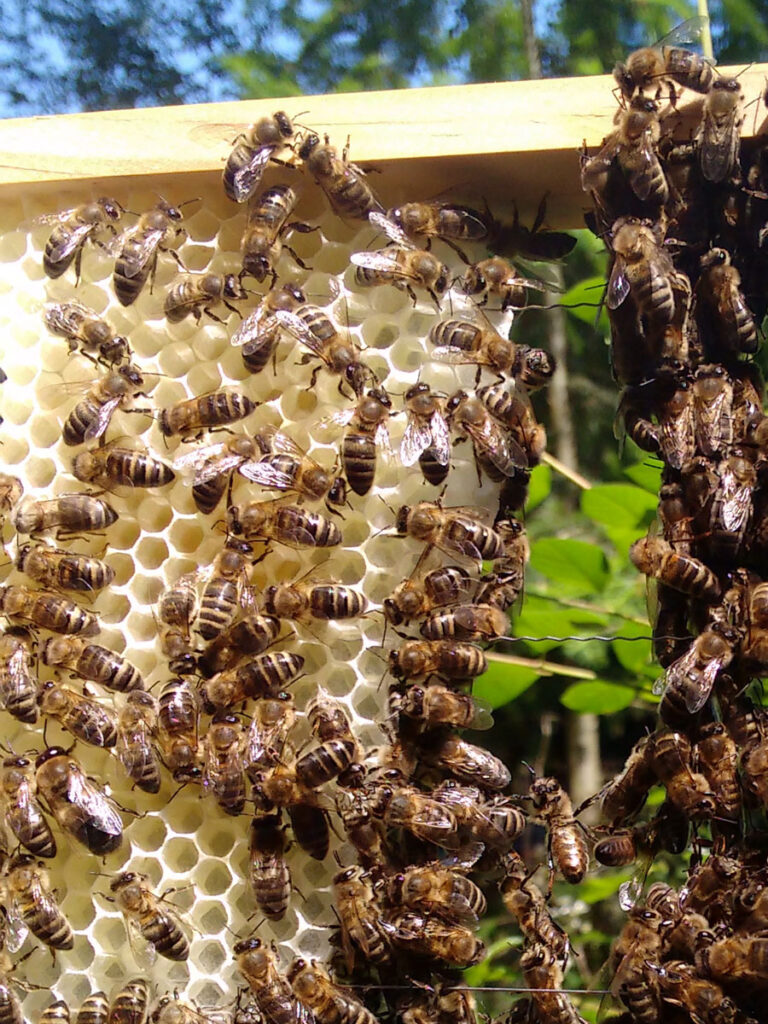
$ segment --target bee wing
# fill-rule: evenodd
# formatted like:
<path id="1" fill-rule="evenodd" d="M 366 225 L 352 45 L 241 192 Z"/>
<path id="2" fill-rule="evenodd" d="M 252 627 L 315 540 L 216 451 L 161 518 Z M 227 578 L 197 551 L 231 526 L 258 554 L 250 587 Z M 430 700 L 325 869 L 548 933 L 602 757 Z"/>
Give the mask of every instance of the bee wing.
<path id="1" fill-rule="evenodd" d="M 409 237 L 398 224 L 382 213 L 374 211 L 369 214 L 369 220 L 373 226 L 384 232 L 392 241 L 406 248 L 413 249 L 415 246 Z"/>
<path id="2" fill-rule="evenodd" d="M 23 920 L 16 899 L 6 899 L 4 908 L 5 912 L 4 945 L 8 952 L 15 953 L 22 947 L 29 933 L 29 930 Z"/>
<path id="3" fill-rule="evenodd" d="M 128 730 L 124 725 L 118 728 L 116 747 L 117 756 L 126 771 L 131 777 L 143 774 L 144 769 L 156 765 L 157 761 L 151 744 L 149 731 L 145 723 L 139 722 Z"/>
<path id="4" fill-rule="evenodd" d="M 4 706 L 17 704 L 22 697 L 35 691 L 36 687 L 27 667 L 27 656 L 24 648 L 20 647 L 7 659 L 5 667 L 6 678 L 0 687 L 0 705 Z"/>
<path id="5" fill-rule="evenodd" d="M 109 424 L 113 414 L 121 401 L 121 396 L 116 396 L 101 405 L 98 412 L 96 419 L 89 425 L 84 434 L 84 440 L 93 440 L 101 436 L 106 430 Z"/>
<path id="6" fill-rule="evenodd" d="M 226 441 L 214 444 L 204 446 L 182 454 L 175 458 L 173 464 L 174 468 L 183 471 L 193 468 L 197 469 L 202 467 L 211 460 L 218 460 L 224 456 L 228 449 Z"/>
<path id="7" fill-rule="evenodd" d="M 55 304 L 47 304 L 44 309 L 44 318 L 47 327 L 54 332 L 70 333 L 78 326 L 72 322 L 74 318 L 88 318 L 98 315 L 93 311 L 76 300 L 71 300 L 65 303 Z"/>
<path id="8" fill-rule="evenodd" d="M 116 808 L 103 791 L 90 781 L 80 768 L 70 767 L 69 775 L 67 783 L 67 802 L 82 813 L 84 817 L 97 820 L 99 829 L 109 835 L 118 836 L 123 833 L 123 825 L 122 820 Z"/>
<path id="9" fill-rule="evenodd" d="M 250 480 L 264 487 L 282 490 L 290 490 L 294 489 L 295 480 L 292 476 L 278 469 L 269 462 L 247 462 L 240 467 L 241 474 Z"/>
<path id="10" fill-rule="evenodd" d="M 273 315 L 280 325 L 317 355 L 322 357 L 325 343 L 311 331 L 302 319 L 292 312 L 287 310 L 279 310 Z"/>
<path id="11" fill-rule="evenodd" d="M 139 923 L 132 918 L 126 916 L 126 928 L 129 945 L 138 966 L 145 970 L 152 968 L 157 960 L 157 952 L 154 944 L 145 938 L 141 931 Z"/>
<path id="12" fill-rule="evenodd" d="M 636 146 L 632 149 L 631 172 L 629 177 L 632 190 L 639 199 L 644 200 L 648 199 L 653 183 L 653 170 L 657 160 L 653 147 L 652 131 L 648 128 L 642 134 Z"/>
<path id="13" fill-rule="evenodd" d="M 435 410 L 430 419 L 429 424 L 431 435 L 431 445 L 434 449 L 437 461 L 442 465 L 449 465 L 451 449 L 449 429 L 444 415 L 439 410 Z"/>
<path id="14" fill-rule="evenodd" d="M 598 183 L 597 179 L 609 170 L 620 149 L 620 145 L 615 134 L 612 134 L 599 152 L 584 162 L 581 169 L 582 188 L 585 192 L 597 187 Z"/>
<path id="15" fill-rule="evenodd" d="M 307 457 L 305 451 L 291 438 L 274 427 L 268 426 L 259 430 L 259 434 L 265 436 L 269 441 L 271 449 L 274 453 L 287 454 L 299 459 Z"/>
<path id="16" fill-rule="evenodd" d="M 432 445 L 432 430 L 429 422 L 410 416 L 406 425 L 400 445 L 400 461 L 405 466 L 410 466 L 415 464 L 422 453 Z"/>
<path id="17" fill-rule="evenodd" d="M 257 308 L 246 317 L 239 325 L 230 339 L 232 345 L 239 346 L 256 341 L 263 337 L 266 343 L 268 333 L 279 325 L 275 317 L 262 317 L 261 309 Z"/>
<path id="18" fill-rule="evenodd" d="M 694 393 L 696 442 L 702 454 L 711 455 L 720 450 L 722 438 L 722 428 L 721 424 L 730 423 L 730 418 L 727 414 L 726 406 L 730 404 L 731 396 L 727 390 L 723 390 L 713 402 L 696 402 Z"/>
<path id="19" fill-rule="evenodd" d="M 239 203 L 246 202 L 254 192 L 262 177 L 265 169 L 274 150 L 273 146 L 261 146 L 254 150 L 252 155 L 248 162 L 239 168 L 233 176 L 233 193 L 235 200 Z"/>
<path id="20" fill-rule="evenodd" d="M 401 267 L 395 255 L 395 250 L 389 251 L 385 250 L 360 252 L 351 254 L 350 259 L 352 264 L 363 268 L 388 273 L 395 273 L 402 274 Z"/>
<path id="21" fill-rule="evenodd" d="M 752 513 L 752 503 L 751 499 L 752 489 L 749 485 L 739 485 L 733 489 L 728 491 L 722 506 L 721 516 L 723 525 L 726 530 L 735 534 L 740 534 L 745 530 Z"/>
<path id="22" fill-rule="evenodd" d="M 681 47 L 691 49 L 701 49 L 704 33 L 709 23 L 709 18 L 703 14 L 688 19 L 675 27 L 655 44 L 656 48 L 664 46 L 675 47 Z"/>
<path id="23" fill-rule="evenodd" d="M 723 181 L 730 171 L 734 158 L 734 151 L 739 141 L 739 134 L 736 122 L 740 114 L 740 106 L 734 106 L 725 118 L 716 119 L 705 109 L 701 135 L 700 155 L 702 174 L 708 181 L 715 182 Z"/>
<path id="24" fill-rule="evenodd" d="M 153 257 L 164 236 L 164 230 L 156 229 L 143 234 L 137 249 L 131 251 L 130 256 L 124 256 L 123 274 L 128 278 L 139 276 Z M 119 251 L 124 254 L 124 248 Z M 133 228 L 131 233 L 136 234 Z"/>
<path id="25" fill-rule="evenodd" d="M 433 837 L 441 833 L 446 841 L 443 845 L 455 847 L 456 820 L 452 813 L 438 804 L 434 801 L 429 801 L 429 806 L 420 811 L 415 812 L 409 819 L 410 830 L 419 838 Z"/>
<path id="26" fill-rule="evenodd" d="M 624 302 L 630 291 L 630 283 L 626 273 L 626 265 L 623 258 L 616 255 L 609 279 L 606 294 L 606 303 L 609 309 L 616 309 Z"/>
<path id="27" fill-rule="evenodd" d="M 55 245 L 50 249 L 49 254 L 50 259 L 55 262 L 61 261 L 74 252 L 80 247 L 94 228 L 93 224 L 83 224 L 77 226 L 64 237 L 60 243 Z"/>
<path id="28" fill-rule="evenodd" d="M 452 364 L 463 364 L 472 363 L 480 365 L 487 363 L 487 359 L 479 353 L 470 353 L 456 346 L 437 346 L 432 349 L 432 358 L 437 361 Z"/>
<path id="29" fill-rule="evenodd" d="M 374 442 L 384 459 L 387 460 L 391 458 L 393 454 L 389 432 L 386 422 L 381 422 L 376 428 L 374 436 Z"/>

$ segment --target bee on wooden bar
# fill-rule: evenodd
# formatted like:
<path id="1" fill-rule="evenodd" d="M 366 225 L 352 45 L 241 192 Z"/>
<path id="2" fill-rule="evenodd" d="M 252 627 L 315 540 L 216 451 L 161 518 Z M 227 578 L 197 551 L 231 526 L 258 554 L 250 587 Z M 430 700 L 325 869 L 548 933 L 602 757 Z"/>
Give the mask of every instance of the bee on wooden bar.
<path id="1" fill-rule="evenodd" d="M 430 253 L 415 246 L 401 229 L 386 217 L 375 212 L 370 214 L 371 223 L 385 232 L 391 240 L 390 244 L 378 251 L 352 253 L 350 259 L 355 268 L 355 281 L 358 286 L 371 287 L 388 284 L 407 292 L 415 305 L 417 301 L 414 286 L 426 290 L 439 310 L 440 301 L 450 284 L 450 269 Z"/>
<path id="2" fill-rule="evenodd" d="M 336 524 L 321 514 L 308 511 L 300 507 L 274 502 L 252 501 L 240 506 L 234 505 L 227 510 L 227 533 L 242 537 L 248 542 L 259 540 L 274 540 L 292 547 L 332 547 L 341 544 L 342 538 L 341 530 Z"/>
<path id="3" fill-rule="evenodd" d="M 123 336 L 117 335 L 113 328 L 94 311 L 77 301 L 72 301 L 47 306 L 45 310 L 45 323 L 50 332 L 67 340 L 70 353 L 80 350 L 87 358 L 94 358 L 89 354 L 95 350 L 98 361 L 114 366 L 130 360 L 131 352 L 127 339 Z"/>
<path id="4" fill-rule="evenodd" d="M 53 499 L 41 501 L 31 499 L 19 507 L 14 516 L 14 526 L 19 533 L 34 534 L 57 528 L 59 538 L 80 533 L 98 532 L 106 528 L 117 520 L 118 514 L 110 505 L 98 498 L 83 493 L 61 494 Z"/>
<path id="5" fill-rule="evenodd" d="M 669 197 L 669 186 L 657 152 L 661 131 L 659 121 L 659 109 L 657 101 L 642 95 L 638 95 L 632 98 L 625 109 L 619 111 L 617 127 L 608 137 L 602 149 L 594 156 L 587 160 L 582 169 L 582 182 L 584 189 L 600 191 L 600 176 L 609 171 L 615 159 L 635 197 L 655 210 L 665 205 Z"/>
<path id="6" fill-rule="evenodd" d="M 55 856 L 57 847 L 53 834 L 35 794 L 34 767 L 27 757 L 14 756 L 4 758 L 0 767 L 0 797 L 5 825 L 23 847 L 37 857 L 51 858 Z"/>
<path id="7" fill-rule="evenodd" d="M 114 711 L 90 698 L 50 680 L 42 685 L 37 695 L 37 701 L 42 714 L 58 721 L 60 725 L 76 738 L 88 744 L 106 748 L 115 746 L 117 739 L 117 716 Z"/>
<path id="8" fill-rule="evenodd" d="M 123 447 L 115 440 L 104 445 L 81 452 L 73 460 L 72 469 L 73 475 L 80 481 L 91 484 L 104 490 L 113 490 L 119 486 L 147 488 L 166 486 L 176 478 L 173 470 L 141 448 Z"/>
<path id="9" fill-rule="evenodd" d="M 38 794 L 43 798 L 61 828 L 97 856 L 103 856 L 118 849 L 122 842 L 123 828 L 120 816 L 115 806 L 99 785 L 87 776 L 78 762 L 68 753 L 61 748 L 49 747 L 36 758 L 36 785 Z"/>
<path id="10" fill-rule="evenodd" d="M 203 778 L 203 786 L 213 794 L 219 805 L 227 814 L 236 815 L 241 813 L 245 805 L 246 791 L 244 756 L 246 737 L 241 720 L 235 715 L 219 712 L 212 719 L 202 744 L 205 763 Z"/>
<path id="11" fill-rule="evenodd" d="M 176 916 L 167 906 L 162 897 L 156 896 L 149 887 L 147 876 L 136 872 L 122 872 L 110 882 L 110 890 L 116 903 L 128 922 L 129 934 L 131 928 L 135 928 L 156 954 L 173 961 L 187 961 L 189 954 L 189 945 Z"/>
<path id="12" fill-rule="evenodd" d="M 258 405 L 243 393 L 230 389 L 221 389 L 194 398 L 182 400 L 169 407 L 161 409 L 157 420 L 160 431 L 164 437 L 180 436 L 186 439 L 198 437 L 205 431 L 228 425 L 249 416 Z"/>
<path id="13" fill-rule="evenodd" d="M 133 397 L 140 393 L 145 384 L 145 380 L 137 366 L 130 363 L 118 367 L 96 380 L 86 395 L 69 414 L 62 428 L 62 438 L 67 446 L 76 446 L 88 440 L 95 440 L 103 435 L 110 423 L 113 415 L 118 407 L 127 407 Z"/>
<path id="14" fill-rule="evenodd" d="M 9 627 L 0 634 L 0 707 L 20 721 L 33 725 L 37 720 L 36 694 L 39 683 L 32 670 L 32 655 L 31 636 L 30 631 L 22 627 Z"/>
<path id="15" fill-rule="evenodd" d="M 432 353 L 436 359 L 453 364 L 473 364 L 477 366 L 476 385 L 479 381 L 484 366 L 496 372 L 500 378 L 514 377 L 517 382 L 531 389 L 546 385 L 554 374 L 555 362 L 552 356 L 543 350 L 517 344 L 501 335 L 489 324 L 484 326 L 471 320 L 450 319 L 438 323 L 429 330 L 428 339 L 435 347 Z"/>
<path id="16" fill-rule="evenodd" d="M 290 868 L 285 857 L 286 845 L 285 833 L 281 825 L 281 813 L 258 814 L 252 819 L 250 831 L 248 879 L 259 910 L 270 920 L 279 920 L 283 918 L 287 910 L 292 890 Z"/>
<path id="17" fill-rule="evenodd" d="M 83 555 L 79 555 L 44 544 L 23 544 L 18 551 L 16 564 L 18 569 L 47 588 L 85 592 L 96 592 L 108 586 L 114 578 L 114 570 L 101 560 Z"/>
<path id="18" fill-rule="evenodd" d="M 255 193 L 268 163 L 281 149 L 288 148 L 292 150 L 299 138 L 292 120 L 284 111 L 278 111 L 271 115 L 262 117 L 237 136 L 226 163 L 223 174 L 223 186 L 228 198 L 238 203 L 247 202 Z"/>
<path id="19" fill-rule="evenodd" d="M 724 182 L 733 175 L 737 168 L 742 124 L 744 120 L 744 95 L 738 77 L 727 78 L 718 75 L 714 80 L 705 98 L 702 119 L 695 137 L 695 142 L 698 147 L 699 163 L 703 177 L 710 182 Z"/>
<path id="20" fill-rule="evenodd" d="M 76 637 L 55 637 L 47 640 L 41 650 L 41 657 L 44 664 L 54 666 L 64 666 L 83 678 L 100 684 L 114 691 L 121 692 L 144 689 L 144 682 L 138 670 L 120 655 L 108 649 Z"/>
<path id="21" fill-rule="evenodd" d="M 88 239 L 98 244 L 98 235 L 106 230 L 115 233 L 114 226 L 126 212 L 114 198 L 102 197 L 94 201 L 86 203 L 60 213 L 46 216 L 42 219 L 56 224 L 46 244 L 43 259 L 43 266 L 47 276 L 54 279 L 62 276 L 74 260 L 75 266 L 76 282 L 79 282 L 83 249 Z"/>
<path id="22" fill-rule="evenodd" d="M 175 280 L 168 291 L 164 303 L 164 313 L 168 323 L 179 323 L 191 314 L 199 324 L 203 313 L 218 323 L 226 323 L 223 319 L 213 312 L 213 306 L 222 305 L 231 312 L 239 313 L 238 309 L 229 300 L 243 300 L 247 298 L 247 293 L 235 275 L 208 272 L 203 274 L 185 274 Z"/>
<path id="23" fill-rule="evenodd" d="M 137 299 L 148 280 L 154 278 L 159 253 L 164 252 L 172 256 L 182 271 L 186 269 L 171 244 L 183 241 L 186 237 L 186 231 L 180 224 L 182 217 L 181 209 L 161 199 L 152 209 L 142 214 L 137 224 L 122 235 L 120 242 L 120 249 L 116 258 L 113 279 L 113 286 L 119 302 L 124 306 L 131 305 Z"/>
<path id="24" fill-rule="evenodd" d="M 613 75 L 625 100 L 630 100 L 637 94 L 642 94 L 649 89 L 655 90 L 658 99 L 663 84 L 669 86 L 671 103 L 675 103 L 676 95 L 672 82 L 701 94 L 708 94 L 716 75 L 710 62 L 692 50 L 683 47 L 687 45 L 700 43 L 707 19 L 696 17 L 686 20 L 652 46 L 642 47 L 632 52 L 625 62 L 618 62 L 613 70 Z"/>
<path id="25" fill-rule="evenodd" d="M 0 586 L 0 612 L 7 616 L 29 622 L 33 625 L 61 634 L 79 634 L 83 636 L 92 636 L 99 632 L 99 622 L 95 614 L 85 610 L 73 602 L 52 591 L 34 590 L 22 585 Z"/>
<path id="26" fill-rule="evenodd" d="M 273 288 L 277 279 L 276 266 L 284 248 L 289 252 L 299 267 L 307 269 L 306 265 L 284 240 L 284 236 L 295 230 L 304 233 L 313 232 L 316 228 L 298 221 L 288 221 L 298 201 L 298 193 L 288 185 L 278 184 L 265 190 L 250 203 L 244 232 L 241 240 L 242 262 L 241 280 L 246 275 L 254 277 L 258 282 L 263 282 L 269 273 L 272 277 Z"/>
<path id="27" fill-rule="evenodd" d="M 158 701 L 152 694 L 142 690 L 137 690 L 129 693 L 126 698 L 126 702 L 118 714 L 116 752 L 122 766 L 131 780 L 144 792 L 158 793 L 161 785 L 160 764 L 153 742 L 158 720 Z"/>
<path id="28" fill-rule="evenodd" d="M 364 220 L 372 213 L 384 214 L 383 208 L 366 180 L 364 172 L 348 159 L 349 140 L 339 157 L 336 148 L 330 145 L 330 140 L 327 134 L 323 145 L 316 134 L 309 134 L 300 145 L 298 155 L 304 162 L 308 171 L 325 193 L 333 209 L 342 217 Z"/>

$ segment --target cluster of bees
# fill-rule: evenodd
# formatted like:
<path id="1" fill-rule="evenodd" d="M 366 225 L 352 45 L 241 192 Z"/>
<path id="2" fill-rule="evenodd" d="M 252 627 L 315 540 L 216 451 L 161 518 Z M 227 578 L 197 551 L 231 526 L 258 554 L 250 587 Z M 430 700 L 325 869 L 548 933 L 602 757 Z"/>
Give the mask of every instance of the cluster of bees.
<path id="1" fill-rule="evenodd" d="M 611 953 L 615 1020 L 638 1022 L 691 1020 L 699 1024 L 761 1021 L 768 975 L 763 832 L 758 828 L 768 797 L 764 708 L 749 695 L 752 682 L 766 671 L 765 464 L 764 384 L 753 357 L 759 346 L 759 326 L 765 314 L 765 134 L 741 143 L 745 99 L 738 77 L 724 77 L 696 53 L 680 46 L 680 36 L 635 52 L 614 71 L 620 101 L 615 130 L 595 156 L 583 156 L 582 181 L 595 203 L 589 224 L 607 246 L 612 263 L 606 290 L 615 376 L 622 389 L 617 421 L 622 431 L 663 465 L 657 526 L 630 549 L 631 560 L 655 588 L 654 651 L 664 671 L 658 682 L 660 725 L 638 741 L 621 772 L 596 795 L 603 817 L 593 854 L 600 863 L 615 866 L 639 862 L 639 871 L 622 893 L 630 917 Z M 642 897 L 644 875 L 657 854 L 681 855 L 694 842 L 688 880 L 681 892 L 658 882 Z M 690 104 L 699 122 L 684 142 L 675 131 L 679 99 L 690 91 L 700 96 Z M 651 819 L 640 818 L 650 788 L 663 786 L 666 798 Z"/>

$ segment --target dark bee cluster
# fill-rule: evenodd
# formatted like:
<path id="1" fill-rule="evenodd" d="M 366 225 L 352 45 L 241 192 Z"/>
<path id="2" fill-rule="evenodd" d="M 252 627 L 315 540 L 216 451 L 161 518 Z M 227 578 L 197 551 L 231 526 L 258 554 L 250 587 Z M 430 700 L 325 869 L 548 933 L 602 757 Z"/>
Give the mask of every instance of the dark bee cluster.
<path id="1" fill-rule="evenodd" d="M 615 130 L 596 155 L 582 159 L 582 182 L 595 204 L 588 222 L 610 252 L 610 270 L 606 294 L 614 374 L 622 390 L 617 418 L 623 432 L 663 466 L 656 529 L 632 545 L 629 557 L 657 591 L 652 644 L 664 672 L 655 690 L 660 696 L 658 729 L 637 742 L 621 772 L 596 795 L 605 824 L 596 827 L 595 858 L 610 867 L 640 862 L 638 872 L 622 893 L 630 917 L 612 951 L 614 1016 L 623 1021 L 751 1022 L 765 1018 L 766 928 L 758 910 L 765 890 L 766 718 L 752 684 L 768 670 L 764 640 L 767 475 L 763 377 L 755 361 L 766 304 L 765 134 L 741 142 L 745 100 L 738 77 L 721 76 L 706 60 L 672 42 L 636 52 L 614 70 L 620 98 Z M 680 892 L 658 882 L 643 896 L 644 877 L 654 857 L 683 854 L 693 845 L 688 881 Z M 641 816 L 648 792 L 662 786 L 665 799 L 653 817 Z M 681 141 L 680 117 L 694 117 L 695 129 Z"/>

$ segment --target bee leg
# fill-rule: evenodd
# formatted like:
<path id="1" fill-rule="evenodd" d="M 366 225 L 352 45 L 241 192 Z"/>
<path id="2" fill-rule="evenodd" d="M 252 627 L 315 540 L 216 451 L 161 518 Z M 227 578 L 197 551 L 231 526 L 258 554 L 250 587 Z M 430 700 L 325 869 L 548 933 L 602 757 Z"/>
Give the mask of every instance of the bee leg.
<path id="1" fill-rule="evenodd" d="M 311 233 L 319 230 L 319 226 L 314 226 L 301 222 L 290 222 L 284 229 L 285 233 L 292 231 L 298 231 L 302 233 Z"/>
<path id="2" fill-rule="evenodd" d="M 194 311 L 198 314 L 196 318 L 198 322 L 200 321 L 202 312 L 204 312 L 213 320 L 221 324 L 225 324 L 224 320 L 212 311 L 210 307 L 204 306 L 202 311 Z M 235 308 L 222 300 L 223 304 L 233 312 L 238 312 Z"/>
<path id="3" fill-rule="evenodd" d="M 295 262 L 303 269 L 311 270 L 311 269 L 298 255 L 293 248 L 285 244 L 284 247 L 291 255 Z"/>
<path id="4" fill-rule="evenodd" d="M 188 269 L 176 250 L 171 247 L 160 250 L 171 256 L 175 261 L 177 265 L 182 272 L 188 272 Z"/>
<path id="5" fill-rule="evenodd" d="M 79 246 L 76 253 L 74 262 L 75 266 L 76 283 L 76 288 L 79 284 L 81 275 L 82 251 L 82 246 Z"/>
<path id="6" fill-rule="evenodd" d="M 455 242 L 446 238 L 442 238 L 442 241 L 456 252 L 459 257 L 467 266 L 471 265 L 470 261 L 466 254 Z"/>

